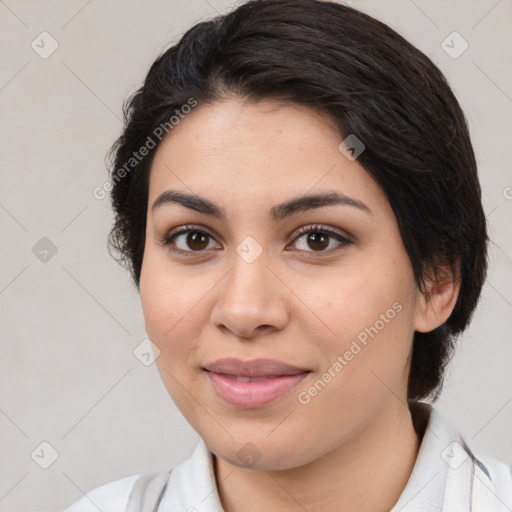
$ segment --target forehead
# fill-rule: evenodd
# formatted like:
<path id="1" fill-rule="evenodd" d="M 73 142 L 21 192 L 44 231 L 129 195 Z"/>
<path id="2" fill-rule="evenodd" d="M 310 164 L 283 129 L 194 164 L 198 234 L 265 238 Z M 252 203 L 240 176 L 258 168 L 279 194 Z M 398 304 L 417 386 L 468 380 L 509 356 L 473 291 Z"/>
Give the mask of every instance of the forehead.
<path id="1" fill-rule="evenodd" d="M 280 199 L 318 191 L 335 190 L 347 195 L 356 196 L 363 202 L 386 202 L 377 184 L 358 162 L 347 159 L 338 147 L 343 139 L 332 117 L 304 106 L 267 100 L 254 103 L 245 103 L 238 99 L 229 99 L 210 105 L 199 106 L 181 120 L 161 142 L 154 157 L 150 177 L 149 205 L 167 188 L 218 199 L 265 205 L 269 202 L 277 203 Z"/>

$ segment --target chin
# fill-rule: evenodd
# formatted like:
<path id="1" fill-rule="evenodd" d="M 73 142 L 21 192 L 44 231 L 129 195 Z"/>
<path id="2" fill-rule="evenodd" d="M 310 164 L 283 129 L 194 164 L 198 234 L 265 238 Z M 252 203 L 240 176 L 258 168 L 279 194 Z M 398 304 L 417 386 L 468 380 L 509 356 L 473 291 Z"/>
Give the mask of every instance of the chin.
<path id="1" fill-rule="evenodd" d="M 226 440 L 221 441 L 217 439 L 210 442 L 208 438 L 204 437 L 206 443 L 214 454 L 234 466 L 241 468 L 254 469 L 264 471 L 274 471 L 291 469 L 307 463 L 302 453 L 298 453 L 298 447 L 302 448 L 300 441 L 295 442 L 288 436 L 284 435 L 271 440 L 261 435 L 253 437 L 249 435 L 243 436 L 243 439 L 234 439 L 228 436 Z"/>

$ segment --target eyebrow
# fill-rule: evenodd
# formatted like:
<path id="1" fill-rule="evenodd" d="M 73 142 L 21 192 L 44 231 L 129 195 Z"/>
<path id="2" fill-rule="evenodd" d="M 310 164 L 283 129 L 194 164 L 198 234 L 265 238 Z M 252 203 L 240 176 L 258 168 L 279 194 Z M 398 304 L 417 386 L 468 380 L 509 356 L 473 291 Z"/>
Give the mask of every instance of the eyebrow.
<path id="1" fill-rule="evenodd" d="M 285 218 L 297 213 L 334 205 L 348 206 L 356 208 L 371 215 L 372 212 L 368 206 L 359 200 L 340 193 L 332 191 L 324 193 L 312 194 L 296 197 L 274 206 L 270 210 L 269 215 L 274 222 L 279 222 Z M 158 196 L 152 206 L 152 211 L 166 204 L 178 204 L 203 214 L 210 215 L 224 221 L 227 218 L 225 210 L 211 201 L 197 195 L 180 192 L 172 190 L 167 190 Z"/>

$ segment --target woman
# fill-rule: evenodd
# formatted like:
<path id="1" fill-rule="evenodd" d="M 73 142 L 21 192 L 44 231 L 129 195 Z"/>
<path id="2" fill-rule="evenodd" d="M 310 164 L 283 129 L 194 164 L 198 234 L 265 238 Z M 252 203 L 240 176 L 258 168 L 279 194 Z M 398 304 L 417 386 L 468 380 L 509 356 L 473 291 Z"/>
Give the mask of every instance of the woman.
<path id="1" fill-rule="evenodd" d="M 487 268 L 487 233 L 475 160 L 464 116 L 442 74 L 430 60 L 387 26 L 345 5 L 314 0 L 253 0 L 226 15 L 195 26 L 154 62 L 143 85 L 127 103 L 124 132 L 112 149 L 111 197 L 116 220 L 109 241 L 128 267 L 141 296 L 146 325 L 163 382 L 175 403 L 202 439 L 191 457 L 168 473 L 130 476 L 98 487 L 66 510 L 73 512 L 98 508 L 111 511 L 296 511 L 510 510 L 512 506 L 512 467 L 486 455 L 473 453 L 459 434 L 423 399 L 437 399 L 457 336 L 467 327 L 480 295 Z"/>

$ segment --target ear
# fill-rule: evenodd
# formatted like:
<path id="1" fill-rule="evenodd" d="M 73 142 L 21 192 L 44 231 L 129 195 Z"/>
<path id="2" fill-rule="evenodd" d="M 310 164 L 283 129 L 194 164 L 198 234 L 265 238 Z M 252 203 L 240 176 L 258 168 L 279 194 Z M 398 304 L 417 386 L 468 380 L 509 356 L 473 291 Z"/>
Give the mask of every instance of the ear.
<path id="1" fill-rule="evenodd" d="M 430 271 L 429 275 L 425 280 L 425 289 L 424 293 L 420 293 L 416 307 L 414 327 L 416 331 L 427 333 L 435 329 L 444 323 L 450 316 L 457 301 L 460 288 L 460 259 L 453 266 L 447 265 L 438 267 L 434 270 Z"/>

